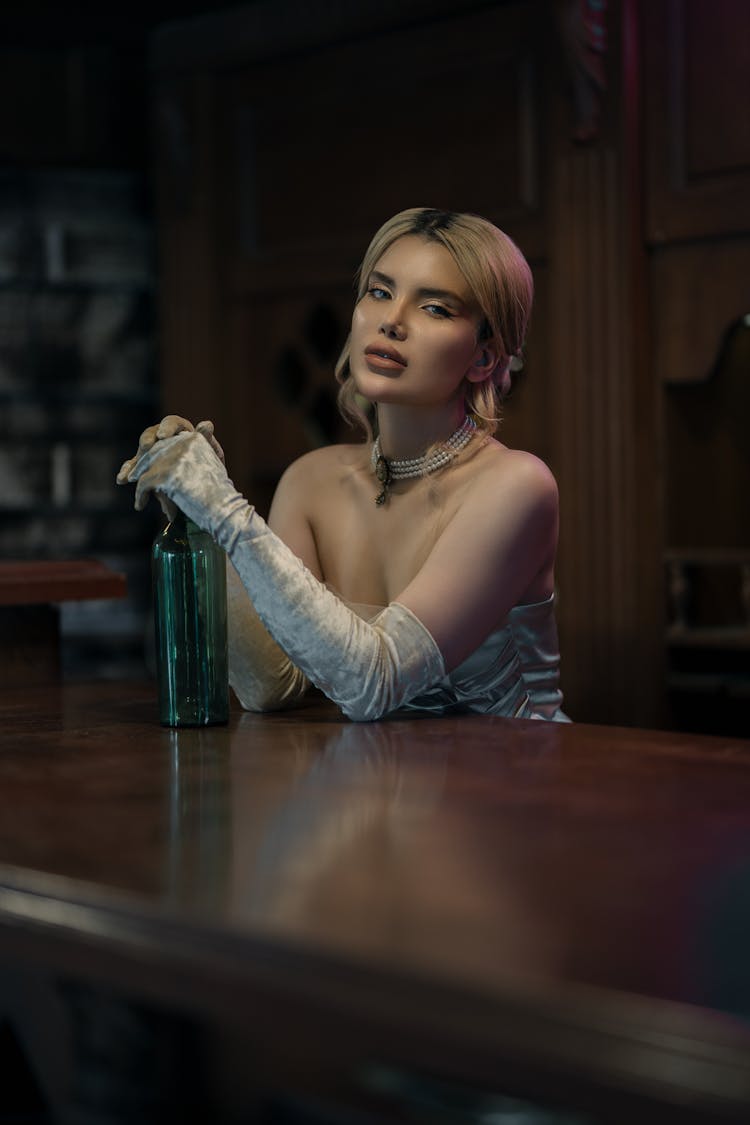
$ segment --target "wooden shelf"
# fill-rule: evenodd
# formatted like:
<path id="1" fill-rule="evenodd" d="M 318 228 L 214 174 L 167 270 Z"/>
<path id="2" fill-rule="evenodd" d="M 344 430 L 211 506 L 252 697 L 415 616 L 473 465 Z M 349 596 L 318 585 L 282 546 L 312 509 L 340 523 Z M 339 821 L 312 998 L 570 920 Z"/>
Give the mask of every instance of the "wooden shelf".
<path id="1" fill-rule="evenodd" d="M 750 649 L 750 626 L 688 626 L 684 627 L 672 626 L 666 632 L 666 641 L 668 646 L 683 648 L 730 649 Z"/>

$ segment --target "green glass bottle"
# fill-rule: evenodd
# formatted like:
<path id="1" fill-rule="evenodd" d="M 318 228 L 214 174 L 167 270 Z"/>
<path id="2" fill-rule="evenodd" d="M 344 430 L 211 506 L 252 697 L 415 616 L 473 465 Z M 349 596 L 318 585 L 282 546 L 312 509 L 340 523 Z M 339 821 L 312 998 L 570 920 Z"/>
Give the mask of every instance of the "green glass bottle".
<path id="1" fill-rule="evenodd" d="M 224 553 L 207 532 L 202 530 L 178 510 L 175 516 L 155 538 L 152 553 L 156 655 L 160 722 L 169 727 L 196 726 L 224 723 L 228 720 L 228 687 L 226 561 Z"/>

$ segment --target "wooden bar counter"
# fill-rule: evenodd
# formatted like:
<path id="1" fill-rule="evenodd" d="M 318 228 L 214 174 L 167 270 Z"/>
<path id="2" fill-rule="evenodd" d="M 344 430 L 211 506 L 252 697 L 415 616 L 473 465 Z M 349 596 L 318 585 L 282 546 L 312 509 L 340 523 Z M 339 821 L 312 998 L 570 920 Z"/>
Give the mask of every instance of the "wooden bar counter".
<path id="1" fill-rule="evenodd" d="M 159 727 L 152 684 L 105 684 L 18 688 L 0 699 L 0 1013 L 40 1092 L 40 1120 L 313 1123 L 535 1123 L 750 1121 L 750 742 L 613 728 L 479 718 L 399 718 L 366 725 L 349 724 L 329 702 L 316 698 L 293 712 L 261 716 L 233 711 L 228 727 L 173 731 Z"/>

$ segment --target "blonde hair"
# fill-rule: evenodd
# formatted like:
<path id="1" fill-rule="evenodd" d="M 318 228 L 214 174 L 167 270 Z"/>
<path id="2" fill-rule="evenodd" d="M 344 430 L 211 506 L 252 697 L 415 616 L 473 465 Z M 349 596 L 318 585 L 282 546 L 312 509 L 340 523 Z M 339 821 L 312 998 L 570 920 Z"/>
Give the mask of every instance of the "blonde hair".
<path id="1" fill-rule="evenodd" d="M 357 275 L 357 302 L 366 294 L 371 272 L 378 261 L 394 242 L 407 235 L 415 235 L 440 244 L 449 252 L 465 279 L 480 311 L 479 341 L 490 343 L 497 349 L 499 359 L 492 376 L 480 382 L 465 382 L 466 409 L 488 435 L 494 433 L 500 420 L 501 404 L 511 385 L 510 365 L 513 358 L 519 355 L 525 339 L 533 298 L 533 279 L 528 263 L 517 245 L 503 232 L 487 220 L 476 215 L 425 208 L 411 208 L 394 215 L 376 233 L 367 250 Z M 354 380 L 350 378 L 350 341 L 348 337 L 335 368 L 336 378 L 340 385 L 338 397 L 339 409 L 347 421 L 363 428 L 369 440 L 372 436 L 371 423 L 358 402 Z"/>

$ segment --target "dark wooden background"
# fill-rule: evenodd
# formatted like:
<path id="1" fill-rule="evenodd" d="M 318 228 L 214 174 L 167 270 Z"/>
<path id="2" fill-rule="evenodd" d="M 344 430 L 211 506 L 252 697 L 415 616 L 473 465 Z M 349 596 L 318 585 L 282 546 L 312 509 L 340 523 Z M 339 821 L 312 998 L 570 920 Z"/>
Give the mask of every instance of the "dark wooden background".
<path id="1" fill-rule="evenodd" d="M 354 271 L 373 230 L 396 209 L 417 204 L 479 211 L 518 240 L 534 268 L 538 294 L 525 367 L 507 409 L 503 438 L 545 457 L 558 477 L 563 507 L 557 584 L 566 707 L 579 720 L 746 734 L 750 689 L 750 444 L 747 440 L 750 314 L 750 10 L 742 0 L 611 0 L 606 6 L 606 48 L 594 61 L 605 82 L 589 84 L 561 27 L 569 2 L 470 3 L 408 0 L 316 5 L 282 0 L 211 12 L 144 30 L 149 47 L 128 72 L 133 103 L 143 101 L 144 129 L 122 134 L 154 184 L 158 252 L 159 378 L 164 409 L 215 420 L 235 483 L 264 510 L 280 473 L 293 456 L 342 434 L 334 410 L 333 362 L 346 332 Z M 105 160 L 115 160 L 104 129 L 96 143 Z"/>

